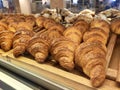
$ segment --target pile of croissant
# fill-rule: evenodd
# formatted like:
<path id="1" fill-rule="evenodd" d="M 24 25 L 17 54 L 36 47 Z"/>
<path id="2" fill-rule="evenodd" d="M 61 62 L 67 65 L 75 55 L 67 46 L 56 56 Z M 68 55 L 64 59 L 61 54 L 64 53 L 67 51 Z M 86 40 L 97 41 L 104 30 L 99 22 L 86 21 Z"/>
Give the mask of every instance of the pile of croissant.
<path id="1" fill-rule="evenodd" d="M 44 63 L 47 59 L 47 58 L 51 56 L 52 60 L 54 60 L 64 69 L 68 71 L 71 71 L 77 67 L 78 67 L 82 68 L 83 72 L 90 78 L 91 83 L 94 87 L 98 87 L 102 85 L 105 79 L 106 73 L 105 69 L 106 67 L 106 59 L 107 49 L 106 45 L 108 41 L 110 31 L 110 27 L 114 33 L 119 34 L 120 34 L 120 19 L 118 19 L 112 20 L 111 24 L 101 19 L 95 19 L 93 20 L 89 23 L 81 19 L 76 21 L 70 26 L 68 28 L 52 19 L 43 17 L 44 16 L 40 16 L 36 18 L 35 17 L 31 15 L 27 15 L 17 14 L 16 15 L 12 14 L 10 15 L 1 15 L 0 26 L 0 48 L 6 51 L 13 49 L 13 54 L 17 59 L 20 55 L 24 55 L 26 52 L 33 56 L 37 62 L 42 63 Z"/>

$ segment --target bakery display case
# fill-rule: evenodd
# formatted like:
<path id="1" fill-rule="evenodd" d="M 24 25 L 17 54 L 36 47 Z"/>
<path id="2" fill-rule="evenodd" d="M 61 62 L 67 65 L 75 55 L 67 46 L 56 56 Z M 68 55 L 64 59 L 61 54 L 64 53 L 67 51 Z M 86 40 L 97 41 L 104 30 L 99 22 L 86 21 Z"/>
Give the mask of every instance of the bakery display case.
<path id="1" fill-rule="evenodd" d="M 56 2 L 51 3 L 50 7 L 47 8 L 43 7 L 41 8 L 40 12 L 33 14 L 30 7 L 30 1 L 26 0 L 25 2 L 29 7 L 25 9 L 25 4 L 22 8 L 21 6 L 23 2 L 21 0 L 20 5 L 21 13 L 1 13 L 0 16 L 0 66 L 1 66 L 30 81 L 45 88 L 52 90 L 81 90 L 79 89 L 86 90 L 120 90 L 120 63 L 119 59 L 120 39 L 120 11 L 117 9 L 113 9 L 113 8 L 96 12 L 96 10 L 86 8 L 87 4 L 86 0 L 82 0 L 82 5 L 86 7 L 73 13 L 71 8 L 73 1 L 68 0 L 63 4 L 64 0 L 59 0 L 62 1 L 58 3 Z M 35 2 L 31 1 L 32 3 L 36 3 L 41 6 L 43 2 L 42 0 L 35 0 Z M 76 10 L 76 3 L 74 8 Z M 62 7 L 69 7 L 67 9 Z M 46 8 L 43 11 L 42 8 Z M 55 1 L 57 0 L 50 0 Z M 70 3 L 70 5 L 67 4 Z"/>

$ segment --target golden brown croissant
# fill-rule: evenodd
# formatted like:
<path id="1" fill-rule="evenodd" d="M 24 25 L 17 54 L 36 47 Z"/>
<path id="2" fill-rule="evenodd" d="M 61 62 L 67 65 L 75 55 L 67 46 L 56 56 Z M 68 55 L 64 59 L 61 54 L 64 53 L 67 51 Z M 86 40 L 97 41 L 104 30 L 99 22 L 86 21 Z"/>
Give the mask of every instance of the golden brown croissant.
<path id="1" fill-rule="evenodd" d="M 60 32 L 61 33 L 63 33 L 65 30 L 66 28 L 61 24 L 58 23 L 54 24 L 51 28 L 50 26 L 49 30 L 56 30 Z"/>
<path id="2" fill-rule="evenodd" d="M 107 34 L 109 34 L 110 28 L 109 24 L 104 20 L 100 19 L 96 19 L 92 21 L 90 25 L 90 28 L 95 28 L 95 27 L 103 29 Z"/>
<path id="3" fill-rule="evenodd" d="M 44 25 L 43 25 L 46 18 L 42 16 L 38 16 L 40 17 L 36 18 L 36 24 L 38 25 L 40 29 L 44 28 Z"/>
<path id="4" fill-rule="evenodd" d="M 79 45 L 82 40 L 82 34 L 79 29 L 78 29 L 74 26 L 70 26 L 72 27 L 68 27 L 64 32 L 63 35 L 68 38 L 71 39 L 71 40 Z"/>
<path id="5" fill-rule="evenodd" d="M 25 16 L 18 16 L 18 19 L 16 16 L 17 19 L 14 21 L 21 22 L 25 22 Z"/>
<path id="6" fill-rule="evenodd" d="M 9 51 L 12 47 L 13 37 L 14 33 L 10 31 L 6 30 L 1 30 L 0 33 L 0 44 L 1 48 L 5 51 Z"/>
<path id="7" fill-rule="evenodd" d="M 28 44 L 28 49 L 27 49 L 30 54 L 35 57 L 35 59 L 39 62 L 44 62 L 48 55 L 48 52 L 51 45 L 51 42 L 56 38 L 58 38 L 62 36 L 62 34 L 58 31 L 60 30 L 57 30 L 53 28 L 54 29 L 49 29 L 51 30 L 47 29 L 49 30 L 44 29 L 40 31 L 35 34 L 34 38 L 31 39 L 29 43 L 33 43 L 29 45 Z"/>
<path id="8" fill-rule="evenodd" d="M 27 17 L 26 15 L 25 21 L 30 24 L 32 25 L 30 26 L 35 26 L 35 22 L 36 18 L 32 15 L 28 15 Z"/>
<path id="9" fill-rule="evenodd" d="M 18 23 L 19 22 L 11 22 L 8 26 L 8 30 L 13 31 L 11 32 L 16 32 L 17 27 Z"/>
<path id="10" fill-rule="evenodd" d="M 37 36 L 48 41 L 51 46 L 51 43 L 53 40 L 62 36 L 62 33 L 58 31 L 60 30 L 57 29 L 57 26 L 56 26 L 53 28 L 47 29 L 49 30 L 44 29 L 38 32 L 37 32 L 35 36 Z"/>
<path id="11" fill-rule="evenodd" d="M 26 51 L 26 47 L 27 47 L 29 41 L 34 34 L 34 32 L 29 30 L 17 30 L 14 35 L 13 42 L 13 54 L 16 58 L 17 57 L 22 54 Z"/>
<path id="12" fill-rule="evenodd" d="M 15 21 L 16 17 L 10 16 L 6 16 L 5 19 L 8 24 L 10 24 L 10 23 Z"/>
<path id="13" fill-rule="evenodd" d="M 28 52 L 34 57 L 35 57 L 35 60 L 41 63 L 45 61 L 48 55 L 49 45 L 48 41 L 37 36 L 35 36 L 32 38 L 31 39 L 28 44 L 27 49 Z"/>
<path id="14" fill-rule="evenodd" d="M 75 46 L 74 42 L 67 38 L 63 37 L 59 38 L 58 38 L 53 41 L 51 46 L 51 50 L 50 51 L 53 58 L 58 62 L 59 62 L 60 65 L 65 69 L 70 71 L 71 70 L 74 68 L 74 52 L 76 45 Z"/>
<path id="15" fill-rule="evenodd" d="M 46 29 L 48 29 L 57 23 L 52 19 L 49 18 L 45 19 L 45 20 L 43 24 Z"/>
<path id="16" fill-rule="evenodd" d="M 57 38 L 59 38 L 63 35 L 58 31 L 54 30 L 50 31 L 52 30 L 48 30 L 48 40 L 50 43 L 51 46 L 52 41 Z"/>
<path id="17" fill-rule="evenodd" d="M 83 71 L 86 75 L 90 77 L 92 84 L 94 87 L 98 87 L 99 86 L 103 84 L 101 83 L 103 83 L 105 79 L 105 74 L 106 76 L 105 72 L 106 60 L 106 54 L 107 50 L 105 46 L 105 45 L 100 42 L 85 42 L 81 44 L 77 47 L 77 48 L 75 52 L 75 61 L 76 65 L 80 66 L 81 68 L 82 66 Z"/>
<path id="18" fill-rule="evenodd" d="M 120 18 L 118 18 L 111 21 L 111 28 L 112 32 L 117 33 L 115 34 L 120 34 Z"/>
<path id="19" fill-rule="evenodd" d="M 4 21 L 0 21 L 0 30 L 8 30 L 8 27 L 6 22 Z"/>
<path id="20" fill-rule="evenodd" d="M 91 28 L 89 31 L 85 32 L 84 37 L 83 35 L 83 40 L 86 42 L 98 41 L 104 44 L 105 45 L 106 45 L 108 37 L 108 34 L 105 32 L 103 32 L 105 31 L 99 28 Z"/>
<path id="21" fill-rule="evenodd" d="M 80 20 L 76 21 L 73 25 L 74 26 L 78 29 L 79 29 L 82 34 L 86 31 L 88 30 L 89 26 L 89 25 L 86 21 L 82 20 Z"/>
<path id="22" fill-rule="evenodd" d="M 90 26 L 90 30 L 86 32 L 85 33 L 83 37 L 84 42 L 78 46 L 76 50 L 75 51 L 75 61 L 76 65 L 79 65 L 77 66 L 82 67 L 83 71 L 86 75 L 90 77 L 92 85 L 95 87 L 98 87 L 103 84 L 103 83 L 105 79 L 106 73 L 105 74 L 106 58 L 107 49 L 106 46 L 107 40 L 109 36 L 109 25 L 106 21 L 97 19 L 95 19 L 95 20 L 91 22 Z"/>
<path id="23" fill-rule="evenodd" d="M 33 30 L 33 26 L 30 24 L 26 22 L 19 22 L 17 26 L 17 30 L 28 29 L 26 30 L 31 30 L 32 31 Z"/>
<path id="24" fill-rule="evenodd" d="M 14 15 L 9 15 L 5 17 L 6 22 L 9 24 L 13 22 L 24 22 L 25 21 L 25 17 L 24 16 Z"/>

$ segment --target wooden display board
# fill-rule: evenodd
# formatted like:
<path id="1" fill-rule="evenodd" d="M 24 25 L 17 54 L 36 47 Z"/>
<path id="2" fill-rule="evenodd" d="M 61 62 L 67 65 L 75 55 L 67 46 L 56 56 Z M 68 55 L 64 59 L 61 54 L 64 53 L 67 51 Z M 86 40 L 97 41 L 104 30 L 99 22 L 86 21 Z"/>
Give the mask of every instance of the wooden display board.
<path id="1" fill-rule="evenodd" d="M 65 0 L 50 0 L 50 8 L 65 8 L 66 7 L 66 3 Z"/>

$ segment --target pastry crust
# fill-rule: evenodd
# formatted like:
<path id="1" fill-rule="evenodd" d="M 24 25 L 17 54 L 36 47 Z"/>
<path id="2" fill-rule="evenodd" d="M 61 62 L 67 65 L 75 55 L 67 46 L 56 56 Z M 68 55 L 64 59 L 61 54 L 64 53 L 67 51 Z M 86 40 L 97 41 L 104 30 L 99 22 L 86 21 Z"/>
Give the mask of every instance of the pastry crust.
<path id="1" fill-rule="evenodd" d="M 81 63 L 79 63 L 81 60 L 82 56 L 83 56 L 87 53 L 91 51 L 95 51 L 96 50 L 103 53 L 105 56 L 107 51 L 107 50 L 105 46 L 101 43 L 95 42 L 87 42 L 80 44 L 75 51 L 75 59 L 76 65 L 77 63 L 80 67 L 81 65 Z"/>
<path id="2" fill-rule="evenodd" d="M 0 22 L 0 30 L 7 30 L 8 28 L 7 24 L 5 22 L 1 21 Z"/>
<path id="3" fill-rule="evenodd" d="M 21 30 L 17 30 L 14 35 L 13 40 L 13 55 L 16 57 L 20 56 L 22 53 L 23 55 L 26 50 L 26 48 L 30 39 L 31 39 L 34 34 L 34 32 L 29 30 L 23 30 L 25 29 Z"/>
<path id="4" fill-rule="evenodd" d="M 63 35 L 68 38 L 71 39 L 71 40 L 79 45 L 82 41 L 82 33 L 79 31 L 81 30 L 79 30 L 74 26 L 70 27 L 69 27 L 64 31 Z"/>
<path id="5" fill-rule="evenodd" d="M 17 26 L 17 30 L 21 30 L 25 29 L 33 31 L 31 30 L 33 30 L 33 26 L 26 22 L 19 22 L 19 24 Z"/>
<path id="6" fill-rule="evenodd" d="M 56 30 L 60 32 L 62 34 L 65 30 L 66 29 L 62 24 L 56 23 L 56 24 L 49 28 L 49 30 Z"/>
<path id="7" fill-rule="evenodd" d="M 65 69 L 71 71 L 69 70 L 73 70 L 74 66 L 74 51 L 76 47 L 76 44 L 75 46 L 74 42 L 67 38 L 63 37 L 59 38 L 53 41 L 50 51 L 52 56 L 53 56 L 54 60 L 57 60 L 55 61 L 59 62 L 60 66 L 61 66 Z"/>
<path id="8" fill-rule="evenodd" d="M 10 31 L 6 30 L 1 30 L 0 33 L 0 44 L 1 48 L 5 51 L 9 51 L 12 47 L 13 37 L 14 33 Z"/>
<path id="9" fill-rule="evenodd" d="M 40 17 L 36 18 L 36 23 L 39 27 L 41 29 L 45 26 L 43 25 L 46 18 L 42 16 L 38 16 Z"/>
<path id="10" fill-rule="evenodd" d="M 73 26 L 74 26 L 81 31 L 82 35 L 85 31 L 87 31 L 89 27 L 89 25 L 86 21 L 82 20 L 77 20 L 79 21 L 74 22 Z"/>
<path id="11" fill-rule="evenodd" d="M 35 37 L 31 38 L 31 39 L 28 44 L 27 49 L 27 50 L 31 55 L 35 57 L 35 60 L 41 63 L 45 61 L 48 55 L 49 45 L 49 44 L 46 40 L 42 39 L 39 37 Z"/>
<path id="12" fill-rule="evenodd" d="M 27 17 L 26 15 L 25 22 L 26 22 L 30 24 L 31 26 L 35 26 L 35 22 L 36 18 L 32 15 L 28 15 Z"/>
<path id="13" fill-rule="evenodd" d="M 104 83 L 105 78 L 105 74 L 106 58 L 107 49 L 106 47 L 103 43 L 99 42 L 85 42 L 81 44 L 80 44 L 75 51 L 75 64 L 80 67 L 82 67 L 83 71 L 86 75 L 90 77 L 92 84 L 94 87 L 98 87 L 98 86 L 102 85 L 103 81 Z"/>
<path id="14" fill-rule="evenodd" d="M 52 19 L 49 18 L 45 19 L 45 20 L 43 24 L 46 29 L 48 29 L 56 24 L 56 22 Z"/>
<path id="15" fill-rule="evenodd" d="M 104 82 L 105 80 L 106 73 L 105 72 L 105 68 L 101 65 L 97 65 L 91 70 L 90 74 L 90 78 L 92 85 L 92 86 L 97 87 L 101 86 Z"/>
<path id="16" fill-rule="evenodd" d="M 96 19 L 92 21 L 90 25 L 90 28 L 95 28 L 95 27 L 103 29 L 104 31 L 104 33 L 105 31 L 108 35 L 110 31 L 110 27 L 109 24 L 104 20 L 100 19 Z"/>
<path id="17" fill-rule="evenodd" d="M 98 41 L 104 44 L 105 45 L 106 45 L 108 37 L 108 34 L 101 29 L 99 28 L 91 28 L 89 31 L 85 32 L 84 36 L 83 37 L 83 41 L 88 42 L 93 42 L 96 41 L 94 42 Z"/>
<path id="18" fill-rule="evenodd" d="M 120 18 L 118 18 L 113 20 L 112 20 L 111 24 L 111 28 L 112 32 L 117 33 L 115 34 L 120 34 Z"/>

